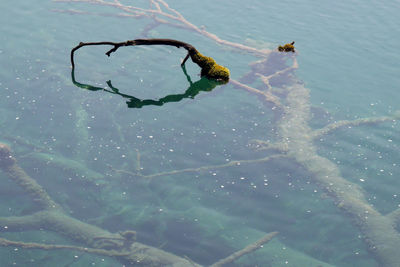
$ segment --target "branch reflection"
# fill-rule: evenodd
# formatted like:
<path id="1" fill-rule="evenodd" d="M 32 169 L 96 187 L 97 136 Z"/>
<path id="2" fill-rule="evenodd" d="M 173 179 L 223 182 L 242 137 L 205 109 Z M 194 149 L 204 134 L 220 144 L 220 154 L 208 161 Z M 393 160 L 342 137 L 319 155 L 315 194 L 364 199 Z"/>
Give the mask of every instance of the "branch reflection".
<path id="1" fill-rule="evenodd" d="M 161 106 L 166 103 L 173 102 L 178 102 L 186 98 L 193 98 L 202 91 L 212 91 L 216 86 L 221 85 L 227 83 L 222 81 L 211 80 L 204 77 L 194 83 L 189 76 L 186 71 L 185 66 L 182 66 L 183 73 L 184 73 L 189 83 L 189 87 L 187 89 L 183 94 L 174 94 L 168 95 L 157 100 L 149 99 L 140 99 L 130 95 L 122 93 L 116 88 L 112 85 L 111 80 L 106 82 L 110 89 L 105 88 L 77 82 L 75 78 L 75 71 L 73 67 L 71 73 L 71 78 L 74 85 L 81 88 L 93 91 L 105 91 L 109 93 L 119 95 L 129 100 L 126 101 L 128 108 L 141 108 L 144 106 Z"/>

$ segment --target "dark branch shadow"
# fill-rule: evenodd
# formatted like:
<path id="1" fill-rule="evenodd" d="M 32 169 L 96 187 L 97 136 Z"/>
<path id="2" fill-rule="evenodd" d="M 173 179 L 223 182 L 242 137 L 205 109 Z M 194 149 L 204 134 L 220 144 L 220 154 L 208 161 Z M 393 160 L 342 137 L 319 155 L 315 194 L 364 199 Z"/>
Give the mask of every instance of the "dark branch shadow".
<path id="1" fill-rule="evenodd" d="M 187 89 L 183 94 L 171 94 L 157 100 L 149 99 L 140 99 L 130 95 L 122 93 L 116 88 L 112 85 L 111 80 L 107 81 L 107 84 L 110 89 L 103 88 L 77 82 L 75 78 L 75 71 L 73 67 L 71 73 L 71 78 L 74 85 L 81 88 L 93 91 L 104 91 L 113 94 L 119 95 L 129 100 L 126 101 L 128 108 L 140 108 L 151 105 L 154 106 L 161 106 L 166 103 L 173 102 L 178 102 L 186 98 L 193 98 L 202 91 L 212 91 L 216 86 L 221 85 L 227 82 L 221 81 L 211 80 L 205 77 L 203 77 L 199 80 L 193 83 L 190 77 L 186 71 L 185 66 L 182 66 L 183 73 L 184 73 L 190 86 Z"/>

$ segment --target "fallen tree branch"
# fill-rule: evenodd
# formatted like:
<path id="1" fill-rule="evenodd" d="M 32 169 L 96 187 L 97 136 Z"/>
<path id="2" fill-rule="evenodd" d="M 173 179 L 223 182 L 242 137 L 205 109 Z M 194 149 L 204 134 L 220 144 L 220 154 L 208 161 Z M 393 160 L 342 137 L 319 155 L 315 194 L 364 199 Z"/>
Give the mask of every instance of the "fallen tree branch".
<path id="1" fill-rule="evenodd" d="M 272 232 L 270 233 L 269 233 L 259 240 L 234 253 L 227 257 L 218 261 L 210 266 L 211 267 L 220 267 L 226 264 L 231 263 L 241 257 L 252 252 L 261 248 L 264 244 L 268 242 L 279 233 L 277 232 Z"/>
<path id="2" fill-rule="evenodd" d="M 400 208 L 399 208 L 395 210 L 386 215 L 386 217 L 390 219 L 395 227 L 397 227 L 397 225 L 400 225 Z"/>
<path id="3" fill-rule="evenodd" d="M 42 210 L 31 215 L 0 218 L 0 228 L 3 231 L 23 231 L 37 229 L 52 231 L 62 235 L 68 238 L 87 245 L 94 249 L 98 249 L 110 251 L 110 255 L 130 264 L 142 264 L 142 266 L 187 266 L 189 261 L 183 258 L 154 247 L 148 246 L 134 241 L 134 231 L 128 231 L 117 233 L 112 233 L 99 227 L 83 222 L 68 215 L 55 203 L 47 193 L 34 179 L 30 177 L 17 165 L 17 161 L 11 154 L 11 150 L 7 145 L 0 143 L 0 169 L 4 171 L 8 176 L 30 195 L 32 199 L 38 199 L 37 204 Z M 15 243 L 2 239 L 0 245 L 10 245 L 23 246 L 22 243 Z M 45 248 L 45 245 L 34 245 L 31 243 L 25 243 L 36 248 Z"/>
<path id="4" fill-rule="evenodd" d="M 112 53 L 117 51 L 121 47 L 127 46 L 150 45 L 161 45 L 174 46 L 178 48 L 182 47 L 188 51 L 187 55 L 181 64 L 183 66 L 189 57 L 201 68 L 201 75 L 208 78 L 223 81 L 228 81 L 230 73 L 228 68 L 222 66 L 216 63 L 213 58 L 204 56 L 200 53 L 191 45 L 187 43 L 176 40 L 170 39 L 137 39 L 133 40 L 129 40 L 124 42 L 92 42 L 84 43 L 82 42 L 77 46 L 72 49 L 70 54 L 71 64 L 73 69 L 75 68 L 74 57 L 74 52 L 84 46 L 110 45 L 114 47 L 105 53 L 108 57 Z"/>
<path id="5" fill-rule="evenodd" d="M 262 91 L 258 89 L 252 87 L 242 83 L 236 80 L 231 80 L 230 83 L 237 87 L 241 88 L 251 93 L 253 93 L 263 98 L 264 101 L 272 103 L 274 105 L 279 108 L 283 108 L 282 104 L 280 102 L 279 98 L 274 95 L 269 91 Z"/>
<path id="6" fill-rule="evenodd" d="M 207 31 L 204 27 L 199 27 L 189 22 L 180 12 L 170 7 L 164 0 L 148 0 L 155 7 L 152 9 L 147 9 L 123 4 L 118 1 L 90 0 L 54 0 L 54 2 L 78 3 L 76 2 L 113 7 L 123 11 L 124 15 L 129 14 L 133 17 L 137 18 L 145 16 L 153 20 L 158 23 L 184 29 L 195 32 L 218 43 L 218 44 L 230 47 L 257 55 L 263 57 L 268 56 L 272 51 L 268 49 L 262 49 L 262 50 L 234 42 L 229 41 L 222 39 L 216 35 Z"/>
<path id="7" fill-rule="evenodd" d="M 256 76 L 259 76 L 262 81 L 267 87 L 270 91 L 272 88 L 272 87 L 270 84 L 270 80 L 275 77 L 285 74 L 290 71 L 292 71 L 298 68 L 298 63 L 296 58 L 293 58 L 293 62 L 292 66 L 290 66 L 282 70 L 276 72 L 270 75 L 266 76 L 262 74 L 258 73 L 256 73 Z"/>
<path id="8" fill-rule="evenodd" d="M 320 129 L 314 131 L 311 137 L 315 139 L 327 134 L 334 130 L 347 126 L 349 128 L 351 128 L 351 126 L 356 126 L 370 124 L 374 124 L 389 121 L 394 121 L 398 119 L 400 119 L 400 112 L 397 112 L 392 116 L 372 117 L 368 118 L 364 118 L 353 120 L 343 120 L 334 122 Z"/>
<path id="9" fill-rule="evenodd" d="M 15 158 L 11 154 L 11 150 L 7 145 L 0 143 L 0 169 L 7 173 L 9 177 L 26 191 L 42 209 L 59 209 L 60 207 L 54 202 L 43 188 L 33 179 L 26 174 L 24 170 L 17 165 Z"/>
<path id="10" fill-rule="evenodd" d="M 244 160 L 234 160 L 224 164 L 216 165 L 211 165 L 192 168 L 180 169 L 162 172 L 146 175 L 144 175 L 138 172 L 133 172 L 122 170 L 115 169 L 110 165 L 107 166 L 115 172 L 129 175 L 135 177 L 139 177 L 149 179 L 162 176 L 179 174 L 180 173 L 200 172 L 203 171 L 212 170 L 236 166 L 240 166 L 242 164 L 249 164 L 265 162 L 282 157 L 287 157 L 283 154 L 277 154 L 275 155 L 269 156 L 261 158 L 256 159 Z"/>
<path id="11" fill-rule="evenodd" d="M 0 238 L 0 246 L 6 247 L 9 246 L 22 248 L 27 249 L 34 249 L 55 250 L 66 249 L 71 250 L 90 253 L 95 254 L 112 257 L 123 256 L 128 256 L 130 252 L 119 252 L 114 250 L 98 249 L 83 247 L 68 245 L 45 244 L 26 242 L 14 241 L 3 238 Z"/>

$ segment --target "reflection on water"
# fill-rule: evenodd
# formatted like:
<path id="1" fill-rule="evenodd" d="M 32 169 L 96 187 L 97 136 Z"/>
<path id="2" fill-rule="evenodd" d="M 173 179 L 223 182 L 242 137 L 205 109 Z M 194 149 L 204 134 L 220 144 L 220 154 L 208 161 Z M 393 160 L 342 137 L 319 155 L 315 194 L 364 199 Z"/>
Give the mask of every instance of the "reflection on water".
<path id="1" fill-rule="evenodd" d="M 174 94 L 168 95 L 157 100 L 147 99 L 140 99 L 130 95 L 122 93 L 116 88 L 112 85 L 111 80 L 107 81 L 106 83 L 110 89 L 107 89 L 77 82 L 75 79 L 75 70 L 73 67 L 71 73 L 71 77 L 73 84 L 81 88 L 93 91 L 97 91 L 101 90 L 109 93 L 119 95 L 127 99 L 126 103 L 129 108 L 140 108 L 151 105 L 154 106 L 161 106 L 167 103 L 174 102 L 178 102 L 186 98 L 193 98 L 202 91 L 212 91 L 216 86 L 221 85 L 227 83 L 224 81 L 211 80 L 205 77 L 203 77 L 199 80 L 193 83 L 190 77 L 187 73 L 185 66 L 182 67 L 183 72 L 189 82 L 189 86 L 186 91 L 182 94 Z"/>

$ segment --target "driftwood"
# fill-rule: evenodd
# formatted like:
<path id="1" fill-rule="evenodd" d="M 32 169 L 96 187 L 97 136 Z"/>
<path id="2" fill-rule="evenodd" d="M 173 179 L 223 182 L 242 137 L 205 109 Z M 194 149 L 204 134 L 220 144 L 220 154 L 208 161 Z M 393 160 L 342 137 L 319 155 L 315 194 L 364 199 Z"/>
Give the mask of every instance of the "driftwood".
<path id="1" fill-rule="evenodd" d="M 216 63 L 213 58 L 204 56 L 195 49 L 195 47 L 187 43 L 175 40 L 169 39 L 138 39 L 134 40 L 129 40 L 125 42 L 121 42 L 117 43 L 113 42 L 92 42 L 84 43 L 82 42 L 71 50 L 71 56 L 70 54 L 71 64 L 73 69 L 75 68 L 74 57 L 74 52 L 84 46 L 105 45 L 110 45 L 115 46 L 105 53 L 108 57 L 112 53 L 117 51 L 118 48 L 128 46 L 151 45 L 161 45 L 174 46 L 178 48 L 182 47 L 188 51 L 188 53 L 181 64 L 183 66 L 189 57 L 201 68 L 201 76 L 204 76 L 208 78 L 223 81 L 228 81 L 230 73 L 228 69 Z"/>

